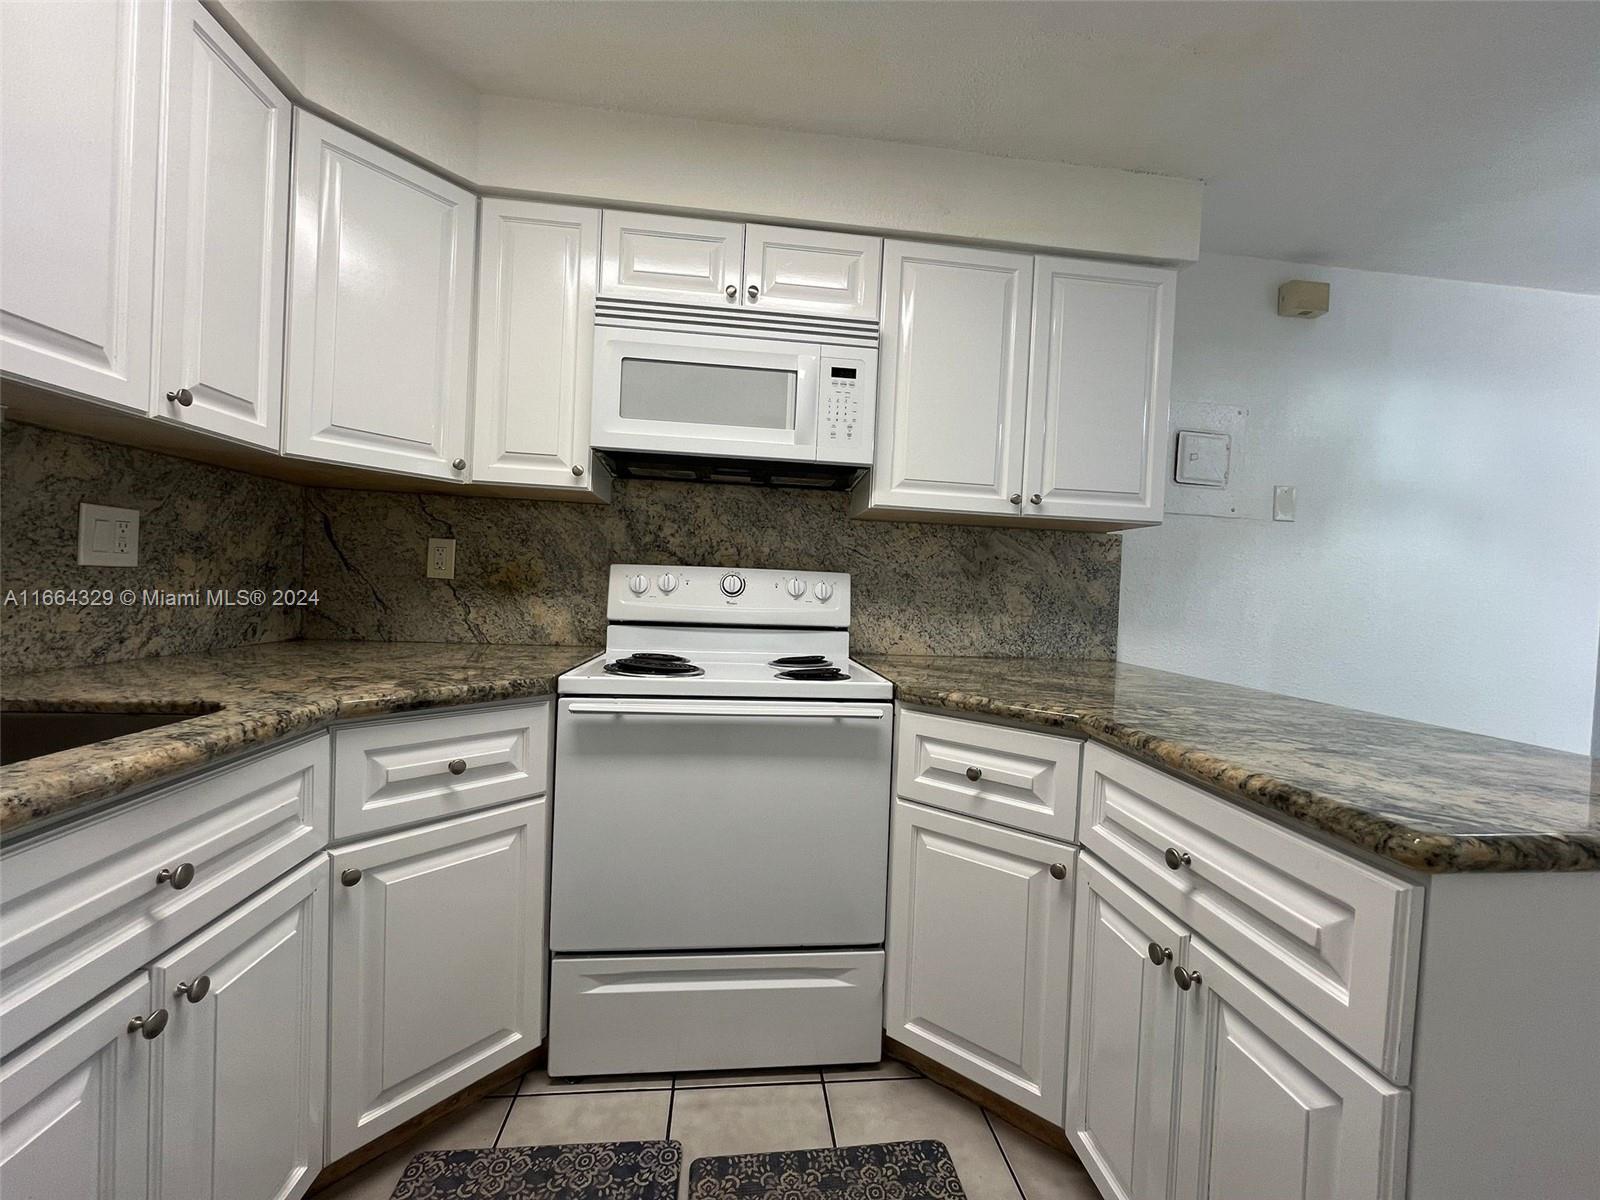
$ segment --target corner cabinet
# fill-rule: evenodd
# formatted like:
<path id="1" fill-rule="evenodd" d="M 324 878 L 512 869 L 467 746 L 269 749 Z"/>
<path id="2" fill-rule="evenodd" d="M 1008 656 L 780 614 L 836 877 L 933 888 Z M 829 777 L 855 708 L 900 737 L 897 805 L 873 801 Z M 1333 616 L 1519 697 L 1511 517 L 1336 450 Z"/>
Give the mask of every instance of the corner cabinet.
<path id="1" fill-rule="evenodd" d="M 1113 529 L 1160 523 L 1165 479 L 1161 451 L 1166 433 L 1175 272 L 1163 268 L 890 241 L 884 245 L 884 303 L 875 458 L 871 474 L 857 486 L 850 511 L 856 516 Z"/>
<path id="2" fill-rule="evenodd" d="M 288 250 L 291 108 L 289 101 L 195 0 L 174 0 L 169 9 L 163 167 L 158 232 L 158 343 L 149 412 L 155 417 L 275 451 L 280 447 L 283 331 Z"/>
<path id="3" fill-rule="evenodd" d="M 515 200 L 485 199 L 482 205 L 479 259 L 472 476 L 473 481 L 520 484 L 606 499 L 610 494 L 610 476 L 591 450 L 590 431 L 594 314 L 600 234 L 599 210 Z"/>
<path id="4" fill-rule="evenodd" d="M 0 189 L 0 368 L 8 374 L 140 413 L 148 411 L 153 331 L 154 246 L 163 56 L 163 5 L 98 1 L 78 4 L 2 4 L 0 13 L 0 142 L 4 147 L 4 187 Z"/>
<path id="5" fill-rule="evenodd" d="M 467 479 L 467 415 L 470 398 L 471 315 L 477 199 L 472 193 L 303 110 L 296 112 L 292 253 L 284 406 L 284 453 L 315 459 L 447 480 Z"/>

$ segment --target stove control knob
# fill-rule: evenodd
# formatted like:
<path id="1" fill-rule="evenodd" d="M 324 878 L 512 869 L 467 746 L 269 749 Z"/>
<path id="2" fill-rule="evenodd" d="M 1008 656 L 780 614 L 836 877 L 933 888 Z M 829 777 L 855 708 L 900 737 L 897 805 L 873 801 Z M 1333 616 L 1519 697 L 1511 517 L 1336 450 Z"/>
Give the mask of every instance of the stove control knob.
<path id="1" fill-rule="evenodd" d="M 745 590 L 746 582 L 742 576 L 734 573 L 728 573 L 721 578 L 719 587 L 723 594 L 729 597 L 737 597 Z"/>
<path id="2" fill-rule="evenodd" d="M 641 595 L 646 592 L 649 586 L 649 580 L 644 574 L 636 574 L 628 578 L 628 588 L 636 595 Z"/>
<path id="3" fill-rule="evenodd" d="M 669 594 L 675 590 L 678 585 L 678 581 L 674 574 L 666 573 L 661 576 L 657 582 L 661 592 Z"/>
<path id="4" fill-rule="evenodd" d="M 795 578 L 791 578 L 787 583 L 786 587 L 789 595 L 795 599 L 799 599 L 803 597 L 808 589 L 806 583 L 803 579 Z"/>
<path id="5" fill-rule="evenodd" d="M 834 590 L 833 586 L 829 583 L 825 581 L 820 581 L 815 584 L 814 591 L 815 596 L 819 601 L 826 602 L 832 597 Z"/>

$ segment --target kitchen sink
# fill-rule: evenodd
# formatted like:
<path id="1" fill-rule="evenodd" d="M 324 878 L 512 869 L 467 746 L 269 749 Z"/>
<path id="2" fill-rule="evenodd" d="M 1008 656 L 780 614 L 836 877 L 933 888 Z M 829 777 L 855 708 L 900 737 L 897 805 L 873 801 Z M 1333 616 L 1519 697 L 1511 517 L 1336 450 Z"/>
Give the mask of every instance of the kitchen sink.
<path id="1" fill-rule="evenodd" d="M 0 710 L 0 765 L 21 761 L 183 721 L 208 711 L 216 711 L 214 707 L 187 712 Z"/>

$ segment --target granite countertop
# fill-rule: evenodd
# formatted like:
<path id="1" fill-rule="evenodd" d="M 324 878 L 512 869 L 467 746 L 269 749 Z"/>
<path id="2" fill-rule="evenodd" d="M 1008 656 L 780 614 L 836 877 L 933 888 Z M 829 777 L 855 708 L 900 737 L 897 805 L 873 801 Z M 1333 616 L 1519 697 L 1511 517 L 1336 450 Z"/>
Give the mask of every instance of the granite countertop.
<path id="1" fill-rule="evenodd" d="M 861 660 L 896 683 L 898 698 L 908 703 L 1012 719 L 1103 743 L 1172 771 L 1226 797 L 1249 801 L 1333 838 L 1418 871 L 1443 872 L 1600 869 L 1600 759 L 1115 662 L 1059 659 L 863 656 Z"/>
<path id="2" fill-rule="evenodd" d="M 30 826 L 56 820 L 112 796 L 171 779 L 231 755 L 338 720 L 451 705 L 471 704 L 553 693 L 558 675 L 599 652 L 597 648 L 554 646 L 309 641 L 254 645 L 206 655 L 176 656 L 6 676 L 3 692 L 6 710 L 182 712 L 198 714 L 180 722 L 0 767 L 0 834 L 10 836 Z"/>

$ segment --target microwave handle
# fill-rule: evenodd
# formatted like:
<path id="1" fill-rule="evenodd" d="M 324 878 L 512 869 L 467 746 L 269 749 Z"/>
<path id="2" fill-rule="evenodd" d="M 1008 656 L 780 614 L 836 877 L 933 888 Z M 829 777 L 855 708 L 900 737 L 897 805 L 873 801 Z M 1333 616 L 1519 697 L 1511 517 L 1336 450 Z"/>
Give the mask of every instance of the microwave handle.
<path id="1" fill-rule="evenodd" d="M 797 451 L 814 461 L 818 450 L 819 399 L 821 392 L 821 373 L 822 349 L 820 345 L 798 345 L 800 368 L 796 380 L 794 441 Z"/>

